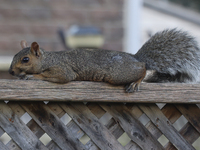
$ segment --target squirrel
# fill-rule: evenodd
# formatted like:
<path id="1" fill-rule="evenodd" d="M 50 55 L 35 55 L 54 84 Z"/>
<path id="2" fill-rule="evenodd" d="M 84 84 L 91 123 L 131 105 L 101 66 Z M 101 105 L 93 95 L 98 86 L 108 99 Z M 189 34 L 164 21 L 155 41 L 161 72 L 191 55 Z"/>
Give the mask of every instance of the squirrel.
<path id="1" fill-rule="evenodd" d="M 193 82 L 198 80 L 200 69 L 200 51 L 197 43 L 194 38 L 181 30 L 173 29 L 169 30 L 169 29 L 157 33 L 150 38 L 139 50 L 135 55 L 123 52 L 109 50 L 82 48 L 68 51 L 50 52 L 46 51 L 40 48 L 37 42 L 33 42 L 29 48 L 26 41 L 21 41 L 22 50 L 15 55 L 11 64 L 9 71 L 10 75 L 16 76 L 21 79 L 42 80 L 59 83 L 66 83 L 72 81 L 102 81 L 117 85 L 125 85 L 125 91 L 129 93 L 139 90 L 139 86 L 143 79 L 147 82 L 186 82 L 190 81 Z M 151 75 L 146 76 L 146 70 L 154 70 Z"/>

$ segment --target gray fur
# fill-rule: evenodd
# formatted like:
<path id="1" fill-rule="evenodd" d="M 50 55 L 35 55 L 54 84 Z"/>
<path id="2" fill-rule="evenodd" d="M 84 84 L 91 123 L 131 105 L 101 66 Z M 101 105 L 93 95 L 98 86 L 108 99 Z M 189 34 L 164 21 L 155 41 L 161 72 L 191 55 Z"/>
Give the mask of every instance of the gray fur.
<path id="1" fill-rule="evenodd" d="M 141 78 L 141 74 L 143 73 L 145 66 L 145 64 L 137 61 L 134 57 L 133 55 L 122 52 L 113 51 L 98 49 L 77 49 L 75 50 L 69 51 L 51 52 L 47 52 L 45 51 L 43 55 L 42 70 L 45 70 L 51 67 L 58 66 L 56 67 L 66 68 L 66 66 L 70 67 L 75 74 L 76 74 L 76 78 L 73 80 L 81 80 L 102 81 L 109 82 L 113 84 L 127 84 L 136 81 Z M 51 60 L 53 62 L 48 62 Z"/>
<path id="2" fill-rule="evenodd" d="M 26 47 L 28 48 L 25 48 L 19 52 L 14 56 L 11 64 L 11 69 L 12 67 L 12 66 L 19 62 L 19 60 L 20 62 L 23 57 L 24 56 L 28 55 L 30 52 L 30 47 Z"/>
<path id="3" fill-rule="evenodd" d="M 180 31 L 182 30 L 170 29 L 172 30 L 165 30 L 161 32 L 159 32 L 152 36 L 141 48 L 136 54 L 135 57 L 137 59 L 141 62 L 145 62 L 148 70 L 156 70 L 159 75 L 158 76 L 156 80 L 155 78 L 151 80 L 153 81 L 162 81 L 161 78 L 165 78 L 162 80 L 177 81 L 182 82 L 193 81 L 191 82 L 199 81 L 200 67 L 200 51 L 197 43 L 194 38 L 195 37 L 189 36 L 187 32 Z"/>

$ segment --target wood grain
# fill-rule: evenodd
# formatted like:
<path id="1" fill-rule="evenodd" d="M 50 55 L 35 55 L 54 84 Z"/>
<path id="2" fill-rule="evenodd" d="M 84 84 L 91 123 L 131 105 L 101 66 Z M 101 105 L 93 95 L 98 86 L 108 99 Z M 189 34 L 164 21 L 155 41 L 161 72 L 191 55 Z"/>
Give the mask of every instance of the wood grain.
<path id="1" fill-rule="evenodd" d="M 109 107 L 108 105 L 103 105 L 102 103 L 101 107 L 103 108 L 111 114 L 124 130 L 132 140 L 133 141 L 138 144 L 138 146 L 142 149 L 147 149 L 162 150 L 163 148 L 161 145 L 150 133 L 131 113 L 126 107 L 120 104 L 116 104 Z"/>
<path id="2" fill-rule="evenodd" d="M 0 102 L 0 125 L 6 132 L 17 144 L 21 149 L 30 149 L 28 150 L 42 149 L 47 150 L 47 149 L 42 143 L 31 131 L 20 119 L 4 102 Z M 24 136 L 21 136 L 22 135 Z"/>
<path id="3" fill-rule="evenodd" d="M 29 102 L 21 104 L 21 105 L 29 114 L 35 121 L 54 141 L 61 149 L 80 150 L 84 150 L 86 149 L 84 145 L 72 135 L 72 131 L 68 129 L 50 109 L 51 108 L 47 107 L 44 103 L 36 103 L 38 104 L 32 103 L 27 103 Z"/>
<path id="4" fill-rule="evenodd" d="M 19 101 L 64 101 L 81 102 L 85 101 L 90 102 L 134 102 L 139 103 L 137 102 L 144 103 L 200 103 L 200 84 L 173 83 L 142 83 L 141 86 L 140 91 L 132 93 L 125 93 L 123 86 L 114 86 L 106 83 L 100 82 L 94 82 L 78 81 L 70 82 L 66 84 L 59 84 L 42 81 L 17 80 L 0 80 L 0 100 Z"/>
<path id="5" fill-rule="evenodd" d="M 77 104 L 72 103 L 67 105 L 63 104 L 61 106 L 70 116 L 79 126 L 80 128 L 84 130 L 84 131 L 93 141 L 100 149 L 112 150 L 116 150 L 116 149 L 120 150 L 124 150 L 123 146 L 121 145 L 109 131 L 109 130 L 98 121 L 97 117 L 90 112 L 90 111 L 84 104 L 80 103 L 75 103 Z"/>
<path id="6" fill-rule="evenodd" d="M 38 146 L 42 149 L 53 149 L 57 150 L 74 149 L 97 150 L 104 149 L 119 149 L 125 150 L 139 149 L 137 150 L 146 149 L 181 149 L 193 149 L 192 144 L 200 137 L 199 126 L 199 107 L 195 104 L 188 105 L 184 104 L 167 104 L 161 109 L 156 104 L 128 103 L 82 103 L 72 102 L 68 103 L 64 102 L 52 102 L 45 104 L 42 102 L 19 102 L 13 101 L 8 103 L 0 102 L 0 136 L 6 132 L 12 139 L 5 145 L 0 141 L 0 149 L 7 150 L 34 149 Z M 179 131 L 174 128 L 172 124 L 177 121 L 182 114 L 189 121 Z M 123 147 L 119 142 L 118 139 L 125 131 L 131 141 Z M 47 145 L 43 145 L 40 141 L 40 137 L 45 133 L 50 136 L 52 140 Z M 157 140 L 162 134 L 170 141 L 166 145 L 161 146 Z M 28 113 L 32 118 L 26 125 L 20 120 L 24 113 Z M 79 140 L 85 133 L 90 139 L 84 146 Z M 141 116 L 144 115 L 149 118 L 148 123 L 143 125 L 140 121 Z M 71 120 L 67 123 L 62 122 L 62 116 L 67 114 L 71 117 Z M 101 121 L 105 116 L 110 115 L 107 120 Z"/>
<path id="7" fill-rule="evenodd" d="M 194 147 L 187 142 L 173 126 L 171 123 L 165 116 L 159 108 L 155 104 L 151 104 L 145 105 L 140 104 L 139 106 L 144 113 L 145 111 L 145 113 L 157 127 L 168 139 L 169 141 L 179 149 L 187 149 L 194 150 Z"/>
<path id="8" fill-rule="evenodd" d="M 191 105 L 184 104 L 180 105 L 176 105 L 176 106 L 178 109 L 185 117 L 194 127 L 200 134 L 200 118 L 199 113 L 200 115 L 200 110 L 197 105 Z"/>
<path id="9" fill-rule="evenodd" d="M 0 141 L 0 144 L 1 150 L 9 150 L 9 148 L 5 146 L 3 142 Z"/>

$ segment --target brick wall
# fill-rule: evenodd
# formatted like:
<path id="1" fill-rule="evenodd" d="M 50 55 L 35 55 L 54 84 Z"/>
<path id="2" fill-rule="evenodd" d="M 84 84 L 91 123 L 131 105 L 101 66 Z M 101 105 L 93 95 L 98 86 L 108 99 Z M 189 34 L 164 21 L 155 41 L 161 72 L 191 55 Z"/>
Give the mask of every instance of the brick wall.
<path id="1" fill-rule="evenodd" d="M 58 27 L 62 27 L 67 30 L 70 26 L 75 24 L 80 25 L 93 25 L 98 27 L 102 30 L 105 37 L 105 44 L 102 48 L 109 49 L 118 50 L 122 50 L 123 26 L 122 22 L 123 12 L 123 6 L 124 0 L 10 0 L 8 1 L 4 0 L 0 0 L 1 3 L 0 8 L 0 55 L 13 55 L 21 49 L 19 43 L 23 38 L 27 41 L 29 45 L 34 41 L 37 41 L 44 49 L 52 51 L 53 50 L 62 50 L 63 48 L 61 43 L 58 38 L 57 31 Z"/>

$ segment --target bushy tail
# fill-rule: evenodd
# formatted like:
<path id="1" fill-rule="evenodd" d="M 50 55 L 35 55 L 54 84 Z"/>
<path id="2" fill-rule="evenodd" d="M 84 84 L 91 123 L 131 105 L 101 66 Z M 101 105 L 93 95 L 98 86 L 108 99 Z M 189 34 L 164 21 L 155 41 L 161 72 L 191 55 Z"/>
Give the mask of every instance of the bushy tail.
<path id="1" fill-rule="evenodd" d="M 187 81 L 194 82 L 199 81 L 200 71 L 200 50 L 197 43 L 194 38 L 187 33 L 180 30 L 174 29 L 169 30 L 165 30 L 157 33 L 150 38 L 141 48 L 136 54 L 135 57 L 140 61 L 146 63 L 147 70 L 154 70 L 153 74 L 145 79 L 150 82 L 164 82 L 168 81 L 179 82 L 189 82 Z"/>

